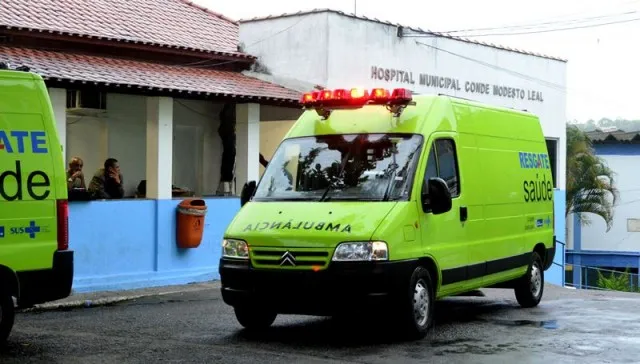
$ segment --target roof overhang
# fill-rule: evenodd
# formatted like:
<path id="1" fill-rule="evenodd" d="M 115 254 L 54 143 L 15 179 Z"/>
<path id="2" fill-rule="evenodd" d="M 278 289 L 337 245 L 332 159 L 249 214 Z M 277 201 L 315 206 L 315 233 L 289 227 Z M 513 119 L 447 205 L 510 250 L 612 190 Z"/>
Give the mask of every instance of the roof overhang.
<path id="1" fill-rule="evenodd" d="M 177 97 L 210 99 L 214 98 L 231 99 L 237 102 L 250 102 L 297 107 L 301 92 L 236 72 L 186 66 L 187 65 L 169 65 L 114 58 L 11 47 L 0 47 L 0 61 L 8 62 L 14 67 L 20 65 L 28 66 L 34 72 L 41 75 L 48 84 L 67 85 L 80 88 L 90 86 L 98 86 L 125 93 L 148 94 L 165 94 Z"/>

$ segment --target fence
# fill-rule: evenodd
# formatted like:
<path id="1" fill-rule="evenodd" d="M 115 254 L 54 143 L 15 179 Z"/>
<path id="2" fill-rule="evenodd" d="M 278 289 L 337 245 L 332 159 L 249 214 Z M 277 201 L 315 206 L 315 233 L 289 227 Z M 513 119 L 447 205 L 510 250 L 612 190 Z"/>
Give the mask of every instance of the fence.
<path id="1" fill-rule="evenodd" d="M 640 277 L 638 273 L 629 272 L 629 268 L 622 270 L 609 269 L 598 267 L 578 265 L 573 264 L 571 269 L 579 269 L 581 273 L 581 285 L 575 282 L 569 281 L 570 277 L 572 281 L 572 274 L 566 274 L 567 280 L 565 283 L 566 286 L 582 289 L 605 290 L 609 291 L 640 292 L 640 288 L 639 283 Z"/>

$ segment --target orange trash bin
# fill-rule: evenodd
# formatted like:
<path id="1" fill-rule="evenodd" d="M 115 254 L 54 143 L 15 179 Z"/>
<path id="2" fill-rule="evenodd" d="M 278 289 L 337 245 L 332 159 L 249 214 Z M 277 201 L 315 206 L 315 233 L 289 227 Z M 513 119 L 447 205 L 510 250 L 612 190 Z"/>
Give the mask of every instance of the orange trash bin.
<path id="1" fill-rule="evenodd" d="M 178 205 L 177 210 L 176 235 L 178 247 L 183 248 L 196 248 L 201 244 L 204 228 L 204 222 L 207 211 L 207 207 L 205 201 L 201 199 L 185 199 Z"/>

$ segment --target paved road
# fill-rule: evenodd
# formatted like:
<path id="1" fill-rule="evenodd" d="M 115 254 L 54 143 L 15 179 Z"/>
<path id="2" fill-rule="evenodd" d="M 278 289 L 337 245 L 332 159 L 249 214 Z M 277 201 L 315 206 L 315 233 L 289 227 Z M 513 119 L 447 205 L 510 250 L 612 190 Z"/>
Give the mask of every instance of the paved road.
<path id="1" fill-rule="evenodd" d="M 329 319 L 288 316 L 279 317 L 273 329 L 263 334 L 251 336 L 240 329 L 230 309 L 224 305 L 216 289 L 140 299 L 107 307 L 36 313 L 24 313 L 18 316 L 16 326 L 7 348 L 0 349 L 0 363 L 62 363 L 66 364 L 119 363 L 273 363 L 277 362 L 316 363 L 546 363 L 553 361 L 564 363 L 640 363 L 640 295 L 575 291 L 547 286 L 544 300 L 540 307 L 530 310 L 518 309 L 511 291 L 485 290 L 486 297 L 460 297 L 443 301 L 437 306 L 438 317 L 434 333 L 424 340 L 409 342 L 397 341 L 388 333 L 370 328 L 345 327 Z"/>

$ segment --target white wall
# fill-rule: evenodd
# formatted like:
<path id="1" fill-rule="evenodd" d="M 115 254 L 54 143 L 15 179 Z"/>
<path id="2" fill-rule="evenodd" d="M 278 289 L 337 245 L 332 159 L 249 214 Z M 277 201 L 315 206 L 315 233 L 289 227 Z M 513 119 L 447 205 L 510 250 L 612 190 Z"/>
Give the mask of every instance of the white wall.
<path id="1" fill-rule="evenodd" d="M 259 57 L 259 62 L 267 66 L 270 72 L 278 76 L 293 78 L 316 84 L 325 85 L 328 75 L 328 56 L 327 52 L 329 31 L 328 26 L 328 13 L 319 13 L 301 17 L 276 18 L 269 21 L 253 23 L 242 23 L 240 27 L 240 40 L 245 52 Z"/>
<path id="2" fill-rule="evenodd" d="M 601 218 L 589 214 L 591 225 L 581 227 L 581 250 L 629 251 L 640 251 L 640 231 L 628 231 L 628 219 L 640 219 L 640 175 L 640 169 L 630 167 L 638 165 L 640 153 L 634 155 L 600 155 L 608 164 L 611 169 L 616 173 L 615 180 L 620 196 L 614 211 L 614 221 L 611 229 L 606 233 L 606 224 Z M 637 150 L 638 146 L 627 146 Z"/>
<path id="3" fill-rule="evenodd" d="M 397 27 L 325 12 L 311 15 L 296 16 L 244 23 L 240 27 L 241 41 L 248 44 L 261 40 L 289 26 L 296 24 L 287 31 L 263 41 L 249 48 L 249 52 L 259 57 L 273 74 L 286 76 L 317 83 L 330 88 L 371 87 L 407 87 L 418 93 L 444 93 L 476 100 L 496 105 L 528 110 L 540 116 L 545 136 L 558 139 L 558 188 L 565 189 L 566 147 L 566 63 L 465 42 L 429 36 L 425 37 L 397 37 Z M 524 100 L 498 96 L 465 92 L 466 81 L 516 88 L 526 90 Z M 414 84 L 372 79 L 371 75 L 373 66 L 412 72 Z M 445 90 L 419 84 L 420 73 L 457 79 L 462 90 Z M 542 92 L 543 102 L 528 100 L 526 95 L 529 90 Z M 445 50 L 475 60 L 473 61 L 449 54 Z M 441 49 L 437 50 L 415 43 L 425 43 Z M 323 63 L 327 59 L 326 71 Z"/>

